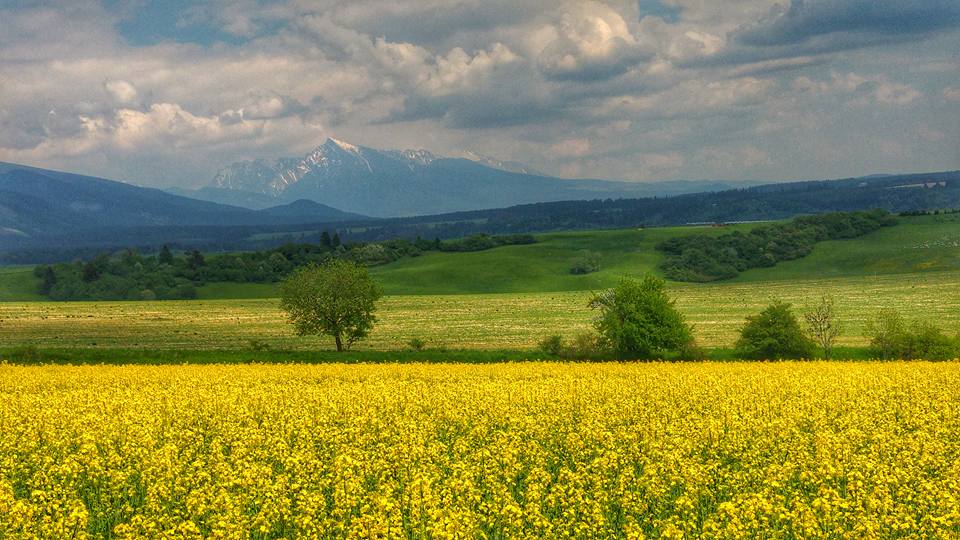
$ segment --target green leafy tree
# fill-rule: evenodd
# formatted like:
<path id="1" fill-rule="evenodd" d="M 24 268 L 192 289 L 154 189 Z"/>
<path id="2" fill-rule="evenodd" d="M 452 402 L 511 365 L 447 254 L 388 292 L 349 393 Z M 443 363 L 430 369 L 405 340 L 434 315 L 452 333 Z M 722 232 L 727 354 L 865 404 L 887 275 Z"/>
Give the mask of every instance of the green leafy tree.
<path id="1" fill-rule="evenodd" d="M 169 246 L 164 245 L 161 250 L 158 256 L 158 262 L 161 264 L 173 264 L 174 258 Z"/>
<path id="2" fill-rule="evenodd" d="M 738 354 L 744 358 L 763 359 L 808 358 L 812 355 L 814 344 L 804 333 L 799 322 L 793 312 L 790 304 L 776 301 L 757 315 L 747 317 L 747 322 L 741 331 L 741 335 L 736 345 Z"/>
<path id="3" fill-rule="evenodd" d="M 838 320 L 833 299 L 825 294 L 818 305 L 804 312 L 804 317 L 809 333 L 817 344 L 823 349 L 825 359 L 831 359 L 835 341 L 842 331 L 842 323 Z"/>
<path id="4" fill-rule="evenodd" d="M 203 255 L 200 251 L 196 250 L 192 250 L 189 255 L 187 259 L 187 266 L 192 270 L 196 270 L 205 265 L 205 259 Z"/>
<path id="5" fill-rule="evenodd" d="M 692 342 L 692 332 L 670 298 L 666 294 L 664 281 L 648 275 L 642 281 L 624 277 L 615 288 L 594 295 L 588 304 L 591 308 L 600 310 L 595 325 L 601 347 L 615 353 L 619 359 L 631 358 L 646 359 L 661 357 L 665 352 L 678 350 Z"/>
<path id="6" fill-rule="evenodd" d="M 354 342 L 367 336 L 376 320 L 374 313 L 377 301 L 382 297 L 382 289 L 371 277 L 366 269 L 350 261 L 333 259 L 321 265 L 311 265 L 297 270 L 281 284 L 281 308 L 286 311 L 298 335 L 325 334 L 333 337 L 338 351 L 348 349 Z"/>

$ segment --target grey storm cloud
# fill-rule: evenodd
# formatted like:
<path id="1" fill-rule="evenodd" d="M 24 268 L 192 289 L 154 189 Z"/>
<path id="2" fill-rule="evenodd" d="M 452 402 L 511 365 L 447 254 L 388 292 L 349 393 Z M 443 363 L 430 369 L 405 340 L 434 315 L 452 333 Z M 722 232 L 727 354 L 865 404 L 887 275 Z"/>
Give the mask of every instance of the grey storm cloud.
<path id="1" fill-rule="evenodd" d="M 767 17 L 755 24 L 742 28 L 736 35 L 736 40 L 742 44 L 761 47 L 800 44 L 819 36 L 842 33 L 874 34 L 893 41 L 901 39 L 906 35 L 927 33 L 955 26 L 960 22 L 960 3 L 955 0 L 791 0 L 789 7 L 776 6 Z M 847 43 L 857 43 L 854 39 Z"/>

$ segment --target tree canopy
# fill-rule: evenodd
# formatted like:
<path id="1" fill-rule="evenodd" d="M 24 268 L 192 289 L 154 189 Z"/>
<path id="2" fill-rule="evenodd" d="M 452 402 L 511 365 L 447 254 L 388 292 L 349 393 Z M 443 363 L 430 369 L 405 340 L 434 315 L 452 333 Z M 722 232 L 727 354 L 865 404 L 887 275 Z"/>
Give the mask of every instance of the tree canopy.
<path id="1" fill-rule="evenodd" d="M 354 342 L 367 336 L 376 320 L 374 313 L 377 301 L 383 296 L 382 288 L 370 277 L 367 269 L 353 262 L 340 259 L 332 259 L 321 265 L 311 265 L 295 271 L 281 285 L 281 308 L 287 313 L 298 335 L 325 334 L 333 337 L 338 351 L 348 349 Z"/>
<path id="2" fill-rule="evenodd" d="M 797 318 L 794 314 L 790 304 L 776 301 L 758 314 L 748 317 L 736 346 L 739 355 L 744 358 L 761 359 L 810 358 L 813 352 L 813 342 L 805 335 Z"/>
<path id="3" fill-rule="evenodd" d="M 595 327 L 600 337 L 600 345 L 616 354 L 618 358 L 648 359 L 660 357 L 666 352 L 680 349 L 692 342 L 692 332 L 682 316 L 666 293 L 664 280 L 648 276 L 641 280 L 624 277 L 615 288 L 593 295 L 589 305 L 600 312 L 595 322 Z"/>

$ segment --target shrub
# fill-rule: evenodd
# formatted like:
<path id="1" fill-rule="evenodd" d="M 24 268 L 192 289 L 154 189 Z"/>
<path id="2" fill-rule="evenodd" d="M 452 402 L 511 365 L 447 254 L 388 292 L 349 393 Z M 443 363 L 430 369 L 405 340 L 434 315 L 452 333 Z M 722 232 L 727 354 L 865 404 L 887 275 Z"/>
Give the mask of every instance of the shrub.
<path id="1" fill-rule="evenodd" d="M 765 308 L 761 313 L 747 318 L 747 322 L 741 331 L 741 335 L 736 345 L 737 354 L 745 358 L 764 359 L 809 358 L 812 354 L 814 345 L 812 341 L 804 335 L 800 325 L 789 304 L 778 301 Z"/>
<path id="2" fill-rule="evenodd" d="M 426 341 L 420 338 L 413 338 L 407 341 L 407 346 L 411 349 L 415 351 L 422 351 L 426 345 Z"/>
<path id="3" fill-rule="evenodd" d="M 927 321 L 916 321 L 908 325 L 896 310 L 884 309 L 878 314 L 877 318 L 868 325 L 868 332 L 871 337 L 871 352 L 878 357 L 884 359 L 908 359 L 945 360 L 960 357 L 960 336 L 952 338 L 944 333 L 942 329 Z"/>
<path id="4" fill-rule="evenodd" d="M 691 340 L 680 347 L 677 352 L 675 360 L 686 361 L 705 360 L 709 356 L 706 350 L 698 345 L 695 340 Z"/>
<path id="5" fill-rule="evenodd" d="M 574 261 L 570 269 L 570 273 L 576 275 L 583 275 L 599 271 L 600 267 L 600 256 L 598 253 L 590 251 L 583 251 Z"/>
<path id="6" fill-rule="evenodd" d="M 619 358 L 650 359 L 663 356 L 665 352 L 678 350 L 692 340 L 692 332 L 670 298 L 666 294 L 664 281 L 648 275 L 641 281 L 624 277 L 615 288 L 594 295 L 588 306 L 601 311 L 595 322 L 600 347 L 613 353 Z"/>
<path id="7" fill-rule="evenodd" d="M 603 357 L 598 335 L 591 332 L 581 332 L 576 335 L 571 343 L 564 347 L 563 354 L 565 357 L 573 359 L 595 359 Z"/>
<path id="8" fill-rule="evenodd" d="M 555 356 L 561 356 L 564 350 L 564 345 L 562 336 L 558 335 L 551 335 L 541 340 L 539 344 L 539 349 L 543 352 Z"/>
<path id="9" fill-rule="evenodd" d="M 250 339 L 248 343 L 250 350 L 257 352 L 265 352 L 271 350 L 271 347 L 269 343 L 256 339 Z"/>
<path id="10" fill-rule="evenodd" d="M 871 348 L 873 353 L 880 358 L 885 359 L 900 357 L 908 340 L 908 334 L 905 323 L 898 311 L 891 309 L 882 309 L 874 320 L 869 323 L 867 330 L 871 338 Z"/>

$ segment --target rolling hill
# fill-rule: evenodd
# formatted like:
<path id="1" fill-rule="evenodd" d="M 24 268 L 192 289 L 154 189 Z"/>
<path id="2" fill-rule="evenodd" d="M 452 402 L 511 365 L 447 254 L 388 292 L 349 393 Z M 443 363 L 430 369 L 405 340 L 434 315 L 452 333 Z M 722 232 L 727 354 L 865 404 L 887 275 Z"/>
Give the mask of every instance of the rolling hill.
<path id="1" fill-rule="evenodd" d="M 536 244 L 507 246 L 476 252 L 432 252 L 370 269 L 388 294 L 443 294 L 522 293 L 596 290 L 613 285 L 621 275 L 641 276 L 647 273 L 658 274 L 663 255 L 655 249 L 657 243 L 671 237 L 696 233 L 717 234 L 753 228 L 755 223 L 722 227 L 678 227 L 565 232 L 539 235 Z M 749 270 L 734 279 L 717 283 L 742 283 L 841 278 L 866 278 L 879 275 L 960 272 L 960 214 L 901 217 L 898 224 L 856 239 L 821 242 L 808 257 L 780 263 L 775 267 Z M 36 300 L 36 281 L 29 267 L 0 269 L 0 300 Z M 213 283 L 200 288 L 201 298 L 268 298 L 276 295 L 276 284 Z M 584 275 L 572 275 L 569 271 L 572 262 L 584 250 L 598 252 L 601 258 L 600 272 Z"/>
<path id="2" fill-rule="evenodd" d="M 130 227 L 203 225 L 210 226 L 253 225 L 271 225 L 289 223 L 365 219 L 362 215 L 348 213 L 310 201 L 299 201 L 258 211 L 187 198 L 162 191 L 99 178 L 19 166 L 3 163 L 0 167 L 0 232 L 0 237 L 29 237 L 39 235 L 54 235 L 81 230 Z"/>

